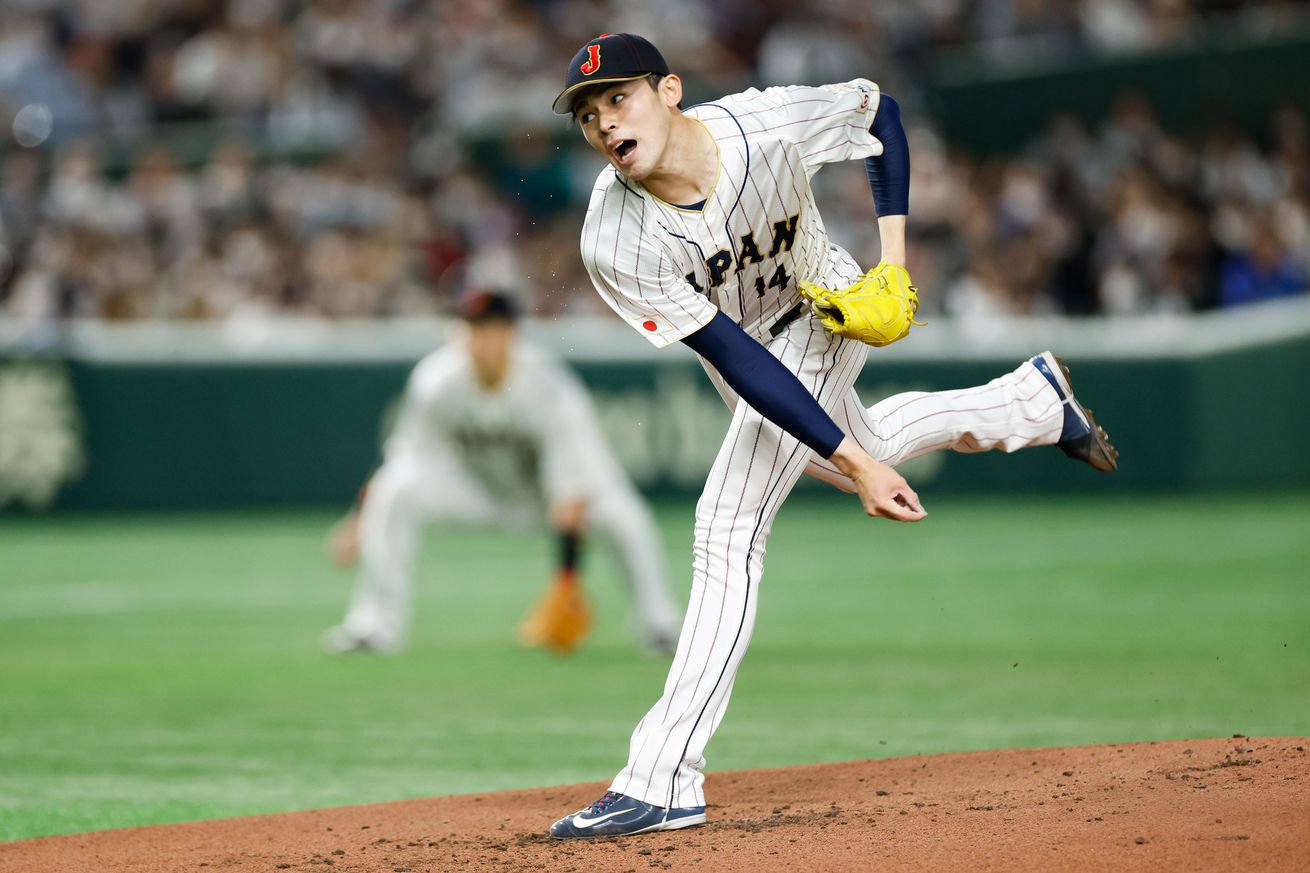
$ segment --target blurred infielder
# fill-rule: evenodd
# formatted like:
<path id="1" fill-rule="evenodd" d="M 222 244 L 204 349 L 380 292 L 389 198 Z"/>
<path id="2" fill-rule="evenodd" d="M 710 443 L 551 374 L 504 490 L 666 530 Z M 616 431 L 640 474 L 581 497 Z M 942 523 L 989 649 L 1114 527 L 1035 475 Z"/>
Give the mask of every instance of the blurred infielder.
<path id="1" fill-rule="evenodd" d="M 589 628 L 590 618 L 575 570 L 583 532 L 592 529 L 612 542 L 630 581 L 636 607 L 635 630 L 643 646 L 667 652 L 676 641 L 681 614 L 670 593 L 660 536 L 648 511 L 607 446 L 583 386 L 562 364 L 516 336 L 514 300 L 505 293 L 474 290 L 462 296 L 458 307 L 466 328 L 461 336 L 421 360 L 410 376 L 397 422 L 385 446 L 384 462 L 364 489 L 361 507 L 336 527 L 330 545 L 338 562 L 348 562 L 359 552 L 360 568 L 345 621 L 327 632 L 325 644 L 334 651 L 393 651 L 404 645 L 410 621 L 413 566 L 424 524 L 440 522 L 520 528 L 550 524 L 561 537 L 560 565 L 555 580 L 519 629 L 521 641 L 563 651 L 574 649 Z"/>
<path id="2" fill-rule="evenodd" d="M 865 79 L 820 87 L 753 89 L 681 111 L 682 85 L 653 45 L 637 35 L 617 34 L 595 38 L 575 55 L 553 109 L 573 116 L 587 142 L 610 162 L 596 181 L 581 238 L 582 257 L 599 294 L 618 314 L 658 348 L 680 340 L 697 352 L 734 417 L 697 506 L 691 598 L 663 695 L 634 729 L 627 764 L 596 803 L 553 824 L 554 837 L 581 838 L 680 828 L 704 823 L 703 751 L 725 712 L 737 670 L 752 635 L 767 537 L 779 507 L 804 471 L 857 494 L 868 514 L 909 522 L 926 517 L 916 494 L 891 465 L 937 449 L 971 452 L 1051 444 L 1105 472 L 1115 469 L 1117 452 L 1071 392 L 1067 370 L 1047 351 L 981 387 L 953 391 L 900 393 L 866 410 L 853 387 L 871 345 L 884 345 L 906 335 L 918 306 L 904 265 L 909 176 L 908 146 L 895 101 Z M 883 260 L 867 273 L 828 238 L 809 183 L 822 164 L 866 158 L 879 226 Z"/>

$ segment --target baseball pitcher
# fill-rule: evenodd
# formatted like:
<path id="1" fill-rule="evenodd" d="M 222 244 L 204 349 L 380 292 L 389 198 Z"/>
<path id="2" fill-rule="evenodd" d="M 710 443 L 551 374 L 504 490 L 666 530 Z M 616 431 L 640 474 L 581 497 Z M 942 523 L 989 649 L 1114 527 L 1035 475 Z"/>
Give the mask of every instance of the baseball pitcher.
<path id="1" fill-rule="evenodd" d="M 602 798 L 550 827 L 557 838 L 583 838 L 682 828 L 704 823 L 703 751 L 723 716 L 754 625 L 766 542 L 777 510 L 803 472 L 858 495 L 867 514 L 912 523 L 927 517 L 919 498 L 893 465 L 941 448 L 967 452 L 1052 445 L 1104 472 L 1115 469 L 1117 453 L 1070 389 L 1068 373 L 1054 355 L 1045 351 L 983 386 L 954 391 L 901 393 L 866 409 L 853 387 L 871 346 L 893 343 L 911 330 L 919 299 L 904 265 L 910 157 L 896 102 L 865 78 L 828 86 L 754 89 L 682 110 L 682 84 L 649 40 L 621 32 L 590 40 L 571 61 L 554 112 L 571 116 L 585 139 L 609 163 L 596 180 L 581 237 L 581 254 L 598 293 L 626 322 L 658 348 L 680 341 L 697 353 L 734 416 L 697 506 L 691 597 L 664 692 L 632 734 L 628 760 Z M 878 221 L 883 260 L 868 272 L 829 240 L 809 182 L 823 164 L 865 159 Z"/>

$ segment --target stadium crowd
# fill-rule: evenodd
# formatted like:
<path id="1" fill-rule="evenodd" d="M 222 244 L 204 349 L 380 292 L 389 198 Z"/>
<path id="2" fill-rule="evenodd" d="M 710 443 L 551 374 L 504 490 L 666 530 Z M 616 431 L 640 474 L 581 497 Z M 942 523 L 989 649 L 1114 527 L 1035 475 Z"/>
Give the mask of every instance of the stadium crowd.
<path id="1" fill-rule="evenodd" d="M 758 85 L 872 78 L 913 108 L 915 84 L 905 60 L 926 50 L 1037 35 L 1071 45 L 1125 48 L 1165 47 L 1199 18 L 1261 4 L 1175 0 L 1087 0 L 1074 4 L 949 0 L 926 4 L 674 0 L 660 4 L 574 0 L 12 0 L 0 7 L 0 314 L 38 324 L 72 317 L 236 319 L 292 314 L 330 318 L 391 316 L 444 311 L 463 277 L 525 286 L 539 315 L 598 310 L 576 252 L 582 208 L 599 165 L 565 121 L 548 114 L 562 68 L 582 35 L 600 32 L 616 21 L 657 37 L 694 96 Z M 1017 154 L 982 160 L 941 139 L 924 113 L 908 113 L 913 153 L 911 269 L 929 307 L 957 314 L 1187 311 L 1305 292 L 1310 274 L 1310 128 L 1303 110 L 1283 105 L 1260 132 L 1220 123 L 1186 136 L 1162 128 L 1144 97 L 1125 91 L 1104 123 L 1089 128 L 1072 115 L 1057 118 Z M 870 264 L 877 258 L 876 239 L 867 238 L 873 208 L 859 166 L 820 174 L 832 236 Z"/>

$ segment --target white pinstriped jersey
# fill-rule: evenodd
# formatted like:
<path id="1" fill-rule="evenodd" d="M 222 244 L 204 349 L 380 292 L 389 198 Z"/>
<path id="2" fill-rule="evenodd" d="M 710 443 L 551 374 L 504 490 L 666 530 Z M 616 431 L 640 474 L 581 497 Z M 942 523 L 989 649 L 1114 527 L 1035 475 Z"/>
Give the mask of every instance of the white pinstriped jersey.
<path id="1" fill-rule="evenodd" d="M 847 83 L 817 87 L 778 87 L 760 91 L 753 89 L 689 108 L 686 114 L 703 122 L 719 146 L 719 176 L 710 195 L 698 210 L 667 204 L 608 166 L 597 178 L 581 236 L 583 261 L 602 299 L 658 348 L 680 340 L 707 324 L 720 309 L 762 343 L 770 341 L 769 328 L 800 303 L 797 279 L 820 283 L 851 282 L 859 272 L 850 256 L 831 243 L 811 192 L 810 178 L 822 164 L 880 155 L 883 144 L 869 132 L 881 98 L 877 85 L 860 78 Z"/>

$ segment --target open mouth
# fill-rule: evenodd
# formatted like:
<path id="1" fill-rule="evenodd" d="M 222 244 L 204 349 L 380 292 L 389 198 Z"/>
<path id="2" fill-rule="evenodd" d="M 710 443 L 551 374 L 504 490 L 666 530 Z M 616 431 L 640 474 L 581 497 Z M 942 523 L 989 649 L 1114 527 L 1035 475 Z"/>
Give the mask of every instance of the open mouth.
<path id="1" fill-rule="evenodd" d="M 614 153 L 620 162 L 626 162 L 626 159 L 631 155 L 637 144 L 635 140 L 631 139 L 626 139 L 619 142 L 614 149 Z"/>

